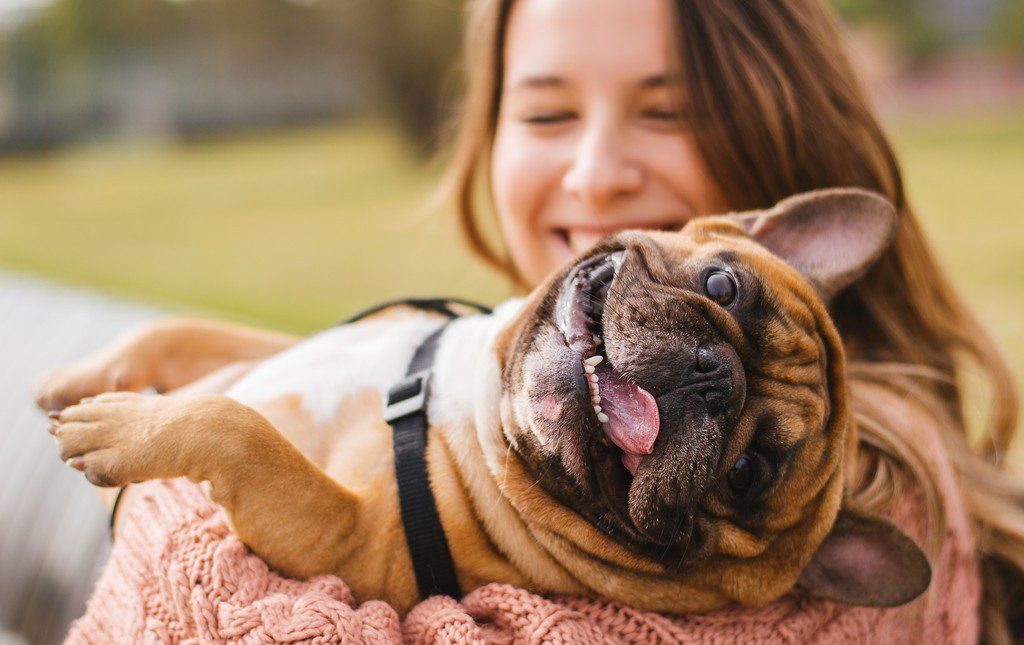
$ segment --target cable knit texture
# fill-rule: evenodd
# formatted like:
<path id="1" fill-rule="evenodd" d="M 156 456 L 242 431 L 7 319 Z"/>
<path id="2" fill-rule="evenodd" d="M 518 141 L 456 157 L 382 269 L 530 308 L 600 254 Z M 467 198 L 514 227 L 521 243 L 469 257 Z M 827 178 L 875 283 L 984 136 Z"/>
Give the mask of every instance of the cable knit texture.
<path id="1" fill-rule="evenodd" d="M 864 643 L 964 643 L 977 641 L 980 585 L 970 531 L 947 461 L 935 458 L 940 488 L 947 501 L 947 534 L 942 553 L 933 566 L 933 582 L 927 595 L 904 607 L 886 610 L 846 607 L 791 594 L 763 608 L 734 608 L 703 615 L 669 616 L 634 610 L 614 602 L 579 598 L 548 598 L 506 585 L 491 584 L 471 592 L 460 601 L 438 596 L 421 602 L 403 620 L 387 603 L 370 600 L 358 605 L 344 582 L 328 574 L 304 581 L 290 580 L 275 573 L 228 531 L 223 516 L 196 485 L 184 480 L 150 482 L 122 519 L 111 556 L 84 614 L 71 628 L 68 643 L 267 643 L 271 642 L 444 643 L 649 643 L 670 642 L 759 643 L 855 642 Z M 901 501 L 894 518 L 921 543 L 924 529 L 919 499 Z M 932 455 L 942 455 L 942 449 L 933 436 Z"/>

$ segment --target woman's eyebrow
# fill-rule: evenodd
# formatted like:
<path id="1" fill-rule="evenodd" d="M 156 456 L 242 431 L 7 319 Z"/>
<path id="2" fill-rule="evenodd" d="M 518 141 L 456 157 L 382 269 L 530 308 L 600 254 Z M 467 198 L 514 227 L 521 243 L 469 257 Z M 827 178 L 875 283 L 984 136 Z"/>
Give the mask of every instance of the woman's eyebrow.
<path id="1" fill-rule="evenodd" d="M 522 77 L 511 84 L 510 89 L 535 89 L 558 88 L 566 87 L 568 83 L 564 77 L 555 75 L 531 75 Z M 641 89 L 655 89 L 667 87 L 681 83 L 681 79 L 665 74 L 655 74 L 641 78 L 638 84 Z"/>
<path id="2" fill-rule="evenodd" d="M 551 75 L 536 75 L 534 76 L 527 76 L 520 79 L 513 84 L 512 89 L 525 88 L 537 89 L 538 88 L 556 88 L 565 86 L 566 82 L 563 77 Z"/>
<path id="3" fill-rule="evenodd" d="M 655 74 L 644 78 L 640 81 L 639 86 L 644 89 L 653 88 L 660 88 L 674 86 L 678 86 L 682 84 L 682 78 L 677 75 Z"/>

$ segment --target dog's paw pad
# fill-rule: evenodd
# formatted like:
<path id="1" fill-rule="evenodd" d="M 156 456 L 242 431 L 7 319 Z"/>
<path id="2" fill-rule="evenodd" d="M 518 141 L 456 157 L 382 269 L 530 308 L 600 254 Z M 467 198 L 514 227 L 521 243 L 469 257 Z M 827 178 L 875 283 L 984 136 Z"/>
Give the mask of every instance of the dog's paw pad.
<path id="1" fill-rule="evenodd" d="M 125 484 L 125 477 L 121 476 L 109 461 L 110 460 L 100 457 L 94 457 L 91 459 L 85 459 L 81 469 L 86 478 L 91 484 L 101 487 L 115 487 Z"/>
<path id="2" fill-rule="evenodd" d="M 99 487 L 116 487 L 121 485 L 119 478 L 112 477 L 108 473 L 100 472 L 95 472 L 86 468 L 85 473 L 86 479 L 92 484 Z"/>

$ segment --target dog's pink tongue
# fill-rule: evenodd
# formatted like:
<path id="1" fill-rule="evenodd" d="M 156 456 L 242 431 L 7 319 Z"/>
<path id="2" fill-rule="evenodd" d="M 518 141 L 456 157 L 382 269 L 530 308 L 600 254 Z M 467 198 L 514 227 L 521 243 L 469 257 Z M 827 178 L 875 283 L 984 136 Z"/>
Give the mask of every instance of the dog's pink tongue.
<path id="1" fill-rule="evenodd" d="M 645 390 L 622 377 L 605 361 L 598 365 L 595 372 L 598 375 L 601 399 L 601 408 L 608 417 L 608 421 L 603 424 L 603 429 L 611 441 L 624 451 L 622 460 L 627 469 L 634 475 L 645 454 L 651 453 L 659 431 L 660 420 L 656 402 L 653 396 Z"/>

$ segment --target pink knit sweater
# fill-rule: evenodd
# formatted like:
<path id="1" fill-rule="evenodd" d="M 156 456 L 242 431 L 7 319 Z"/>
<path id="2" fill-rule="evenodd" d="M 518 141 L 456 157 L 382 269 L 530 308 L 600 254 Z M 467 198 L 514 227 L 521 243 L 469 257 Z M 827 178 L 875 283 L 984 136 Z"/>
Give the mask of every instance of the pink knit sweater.
<path id="1" fill-rule="evenodd" d="M 934 565 L 929 594 L 904 607 L 886 610 L 845 607 L 792 594 L 760 609 L 734 608 L 703 615 L 669 616 L 639 611 L 611 602 L 578 598 L 546 598 L 506 585 L 492 584 L 473 591 L 460 601 L 438 596 L 420 603 L 402 620 L 390 606 L 377 600 L 357 604 L 343 580 L 327 575 L 300 582 L 276 575 L 227 530 L 223 517 L 198 487 L 184 480 L 150 482 L 120 523 L 111 557 L 82 618 L 71 627 L 68 643 L 247 642 L 394 642 L 437 643 L 524 642 L 647 643 L 666 642 L 759 643 L 763 642 L 964 643 L 977 640 L 980 587 L 971 533 L 946 459 L 937 457 L 935 465 L 945 499 L 948 525 L 943 551 Z M 920 541 L 923 532 L 918 503 L 910 499 L 897 510 L 895 519 Z M 942 455 L 942 447 L 934 444 L 932 454 Z"/>

